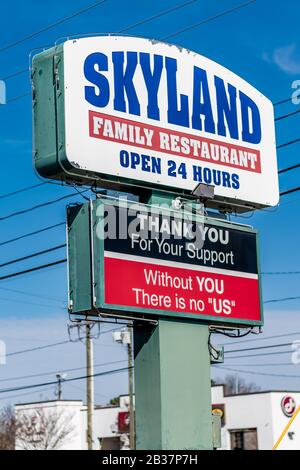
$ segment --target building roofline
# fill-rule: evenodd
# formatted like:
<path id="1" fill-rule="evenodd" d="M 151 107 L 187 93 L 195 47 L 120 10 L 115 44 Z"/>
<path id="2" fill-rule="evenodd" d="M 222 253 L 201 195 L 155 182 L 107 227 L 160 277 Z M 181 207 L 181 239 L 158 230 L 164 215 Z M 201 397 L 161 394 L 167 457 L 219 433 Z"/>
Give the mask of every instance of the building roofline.
<path id="1" fill-rule="evenodd" d="M 244 392 L 236 394 L 230 393 L 232 394 L 226 394 L 225 391 L 225 384 L 216 384 L 211 386 L 213 387 L 211 388 L 222 387 L 224 391 L 224 397 L 231 397 L 249 395 L 265 394 L 278 393 L 300 393 L 300 389 L 298 390 L 267 390 L 259 391 L 261 390 L 250 392 Z"/>
<path id="2" fill-rule="evenodd" d="M 49 403 L 57 403 L 61 404 L 66 403 L 72 403 L 70 402 L 77 403 L 83 403 L 82 400 L 77 400 L 73 399 L 75 400 L 48 400 L 31 402 L 23 403 L 15 403 L 14 406 L 20 406 L 35 405 Z"/>
<path id="3" fill-rule="evenodd" d="M 300 393 L 300 390 L 268 390 L 264 391 L 247 392 L 236 394 L 227 394 L 223 396 L 227 397 L 231 397 L 249 395 L 257 395 L 264 394 L 285 393 L 292 394 L 296 393 Z"/>
<path id="4" fill-rule="evenodd" d="M 211 388 L 222 387 L 223 391 L 224 398 L 230 397 L 234 397 L 252 395 L 258 395 L 276 393 L 287 393 L 291 394 L 296 393 L 300 393 L 300 389 L 298 390 L 270 390 L 260 391 L 246 392 L 235 394 L 225 394 L 225 384 L 216 384 L 211 386 Z M 76 403 L 80 404 L 84 407 L 86 407 L 82 400 L 47 400 L 43 401 L 39 401 L 24 403 L 15 403 L 14 406 L 17 407 L 35 405 L 39 405 L 48 403 L 51 404 L 55 403 L 59 404 L 70 403 Z M 95 405 L 95 409 L 103 409 L 120 408 L 120 405 Z M 123 395 L 119 395 L 119 397 L 129 396 L 123 393 Z"/>
<path id="5" fill-rule="evenodd" d="M 120 405 L 95 405 L 95 410 L 104 409 L 120 408 Z"/>

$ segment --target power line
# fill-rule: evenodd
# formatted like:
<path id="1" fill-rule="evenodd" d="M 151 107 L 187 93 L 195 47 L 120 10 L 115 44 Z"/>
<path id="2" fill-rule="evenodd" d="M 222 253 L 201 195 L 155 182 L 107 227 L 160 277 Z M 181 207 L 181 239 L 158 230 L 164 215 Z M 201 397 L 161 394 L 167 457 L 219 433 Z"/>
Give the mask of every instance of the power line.
<path id="1" fill-rule="evenodd" d="M 70 15 L 64 17 L 57 21 L 26 36 L 11 43 L 5 45 L 0 48 L 0 53 L 12 48 L 22 43 L 35 37 L 40 34 L 49 30 L 65 22 L 70 20 L 99 6 L 109 0 L 101 0 L 87 7 L 77 11 Z"/>
<path id="2" fill-rule="evenodd" d="M 67 259 L 61 259 L 63 260 L 58 260 L 53 262 L 42 265 L 32 268 L 14 273 L 3 276 L 0 277 L 0 281 L 3 280 L 5 280 L 22 275 L 34 272 L 47 268 L 62 264 L 67 262 Z"/>
<path id="3" fill-rule="evenodd" d="M 36 347 L 17 351 L 0 356 L 1 357 L 5 357 L 18 355 L 30 352 L 33 352 L 41 350 L 46 349 L 60 345 L 72 343 L 71 339 L 63 341 L 48 344 L 46 345 Z M 120 328 L 115 328 L 100 332 L 100 336 L 115 331 L 116 331 Z"/>
<path id="4" fill-rule="evenodd" d="M 234 341 L 222 344 L 222 346 L 236 345 L 237 344 L 249 342 L 263 341 L 267 340 L 274 339 L 291 336 L 296 335 L 300 335 L 300 331 L 296 332 L 277 335 L 274 335 L 263 338 L 247 339 L 249 340 Z"/>
<path id="5" fill-rule="evenodd" d="M 176 11 L 185 7 L 189 5 L 190 4 L 197 2 L 199 0 L 191 0 L 186 2 L 165 10 L 159 13 L 147 18 L 133 24 L 129 25 L 129 26 L 118 31 L 118 33 L 123 33 L 137 26 L 139 26 L 146 23 L 159 18 L 169 13 Z"/>
<path id="6" fill-rule="evenodd" d="M 85 390 L 81 387 L 76 386 L 73 384 L 68 384 L 65 386 L 71 387 L 71 388 L 81 392 L 81 393 L 85 393 Z M 109 400 L 111 397 L 107 395 L 102 394 L 97 391 L 94 391 L 94 395 L 97 397 L 106 398 L 104 399 Z"/>
<path id="7" fill-rule="evenodd" d="M 275 122 L 285 119 L 296 114 L 300 113 L 300 109 L 298 109 L 298 110 L 284 115 L 279 117 L 275 118 Z"/>
<path id="8" fill-rule="evenodd" d="M 260 372 L 256 371 L 248 371 L 237 369 L 230 368 L 219 365 L 212 365 L 214 367 L 225 370 L 241 373 L 258 375 L 279 377 L 294 378 L 299 379 L 299 375 L 276 374 Z M 9 393 L 15 391 L 31 389 L 39 388 L 49 386 L 55 385 L 58 381 L 47 382 L 38 384 L 34 384 L 18 387 L 13 387 L 0 390 L 0 394 L 5 393 Z M 115 369 L 98 373 L 92 375 L 92 377 L 101 377 L 112 374 L 124 372 L 129 370 L 128 366 L 123 368 Z M 88 378 L 86 375 L 63 380 L 66 383 L 81 380 Z"/>
<path id="9" fill-rule="evenodd" d="M 22 215 L 24 214 L 43 207 L 51 205 L 74 196 L 78 196 L 78 194 L 83 194 L 89 191 L 90 190 L 83 190 L 85 191 L 72 193 L 71 194 L 63 196 L 54 200 L 48 201 L 26 209 L 15 212 L 3 217 L 0 217 L 0 221 L 3 221 L 11 218 L 17 216 Z"/>
<path id="10" fill-rule="evenodd" d="M 270 367 L 281 366 L 279 367 L 287 366 L 291 366 L 295 367 L 295 365 L 297 365 L 299 366 L 300 364 L 295 364 L 291 362 L 286 362 L 284 363 L 246 363 L 240 364 L 242 363 L 237 364 L 231 363 L 228 365 L 235 367 L 241 367 L 239 366 L 246 367 Z M 1 383 L 1 379 L 0 381 Z"/>
<path id="11" fill-rule="evenodd" d="M 11 298 L 0 297 L 0 300 L 3 301 L 15 303 L 32 305 L 44 308 L 59 310 L 65 311 L 65 308 L 52 305 L 48 304 L 44 304 L 36 302 L 34 302 L 26 300 L 11 299 Z"/>
<path id="12" fill-rule="evenodd" d="M 256 2 L 258 0 L 252 0 L 245 3 L 240 4 L 235 7 L 223 11 L 216 15 L 206 18 L 200 22 L 177 31 L 163 38 L 163 40 L 168 39 L 182 33 L 200 26 L 204 24 L 234 12 Z M 1 48 L 0 47 L 0 52 L 17 45 L 53 27 L 71 19 L 83 13 L 104 3 L 107 0 L 103 0 L 84 9 L 80 10 L 72 15 L 65 17 L 58 21 L 46 27 L 31 34 L 22 39 Z M 192 0 L 181 4 L 140 21 L 118 31 L 120 33 L 127 31 L 137 26 L 141 25 L 184 7 L 198 0 Z M 27 72 L 27 69 L 22 69 L 2 78 L 5 80 L 26 72 Z M 6 102 L 11 103 L 30 95 L 31 93 L 30 92 L 14 97 Z M 300 110 L 276 118 L 275 121 L 279 121 L 286 118 L 294 115 L 300 112 Z M 279 149 L 300 141 L 300 139 L 296 139 L 296 140 L 283 144 L 277 147 Z M 274 106 L 290 101 L 292 99 L 290 98 L 274 103 Z"/>
<path id="13" fill-rule="evenodd" d="M 30 71 L 29 70 L 28 68 L 24 68 L 26 69 L 21 69 L 11 73 L 12 74 L 10 74 L 6 76 L 0 78 L 4 81 L 7 80 L 8 80 L 15 77 L 25 73 Z"/>
<path id="14" fill-rule="evenodd" d="M 123 29 L 118 31 L 118 33 L 123 33 L 133 28 L 154 20 L 174 11 L 178 10 L 198 1 L 199 0 L 189 0 L 189 1 L 178 5 L 172 8 L 163 11 L 157 14 L 153 15 L 138 22 L 132 24 Z M 24 73 L 28 72 L 28 68 L 24 68 L 19 70 L 4 77 L 2 77 L 2 80 L 7 80 Z M 30 95 L 31 94 L 29 91 L 28 93 L 21 95 L 20 95 L 9 100 L 8 100 L 7 104 L 18 100 Z"/>
<path id="15" fill-rule="evenodd" d="M 248 371 L 236 369 L 229 368 L 221 366 L 215 365 L 212 366 L 217 368 L 226 370 L 234 372 L 249 374 L 255 375 L 268 376 L 276 377 L 289 378 L 295 378 L 299 379 L 299 375 L 295 375 L 279 374 L 269 373 L 254 371 Z"/>
<path id="16" fill-rule="evenodd" d="M 67 247 L 66 243 L 50 248 L 16 259 L 10 261 L 5 263 L 0 264 L 0 268 L 9 265 L 25 260 L 45 254 L 60 249 Z M 0 281 L 8 278 L 17 276 L 23 274 L 53 266 L 58 264 L 65 263 L 68 259 L 63 259 L 54 262 L 32 268 L 19 272 L 0 277 Z M 53 226 L 47 227 L 38 231 L 27 234 L 12 240 L 7 241 L 0 244 L 0 246 L 4 244 L 9 243 L 16 240 L 48 230 L 54 227 L 60 226 L 65 224 L 64 221 L 63 223 L 57 224 Z M 296 296 L 294 297 L 289 297 L 278 299 L 271 299 L 263 302 L 264 304 L 281 302 L 300 299 L 300 296 Z M 264 275 L 283 275 L 300 274 L 300 271 L 295 271 L 293 272 L 267 272 L 261 273 Z"/>
<path id="17" fill-rule="evenodd" d="M 251 354 L 242 356 L 232 356 L 226 359 L 237 359 L 255 357 L 271 356 L 275 355 L 290 354 L 293 352 L 290 350 L 288 351 L 278 351 L 266 353 Z"/>
<path id="18" fill-rule="evenodd" d="M 300 274 L 300 271 L 278 271 L 276 272 L 264 272 L 261 274 L 266 275 L 293 275 Z"/>
<path id="19" fill-rule="evenodd" d="M 3 401 L 8 399 L 11 400 L 14 398 L 18 398 L 23 397 L 30 395 L 32 395 L 33 392 L 27 392 L 25 393 L 19 393 L 16 395 L 11 395 L 8 397 L 4 397 L 0 398 L 0 401 Z M 52 385 L 51 387 L 44 387 L 39 390 L 39 393 L 43 393 L 53 389 Z"/>
<path id="20" fill-rule="evenodd" d="M 289 343 L 285 343 L 272 345 L 260 346 L 248 348 L 241 349 L 235 350 L 225 351 L 225 354 L 239 352 L 244 352 L 249 351 L 260 350 L 276 348 L 290 346 L 294 343 L 290 342 Z"/>
<path id="21" fill-rule="evenodd" d="M 12 377 L 4 379 L 0 379 L 0 382 L 4 382 L 16 380 L 25 380 L 25 379 L 41 377 L 55 374 L 58 372 L 57 369 L 54 371 L 45 372 L 37 374 L 33 374 L 22 376 Z M 123 360 L 113 361 L 99 364 L 95 364 L 94 367 L 104 367 L 106 366 L 124 362 L 128 362 L 127 361 L 126 359 Z M 61 373 L 66 373 L 86 369 L 86 365 L 81 367 L 72 368 L 68 369 L 60 370 Z"/>
<path id="22" fill-rule="evenodd" d="M 295 139 L 291 141 L 285 143 L 277 146 L 277 149 L 280 149 L 293 144 L 300 142 L 300 138 L 296 138 L 298 139 Z"/>
<path id="23" fill-rule="evenodd" d="M 14 356 L 31 352 L 39 351 L 41 350 L 50 348 L 70 343 L 70 340 L 66 340 L 64 341 L 58 342 L 32 348 L 21 350 L 10 353 L 0 356 L 1 357 L 10 357 Z"/>
<path id="24" fill-rule="evenodd" d="M 35 257 L 64 248 L 67 246 L 66 243 L 60 245 L 43 250 L 26 256 L 22 257 L 0 264 L 0 268 L 25 260 Z M 300 274 L 300 271 L 285 271 L 279 272 L 281 271 L 277 272 L 263 272 L 260 274 L 265 275 L 293 275 Z M 56 226 L 65 225 L 64 221 L 62 223 L 54 225 L 55 228 Z M 53 226 L 51 226 L 41 230 L 44 230 L 42 231 L 48 230 L 53 227 Z M 14 290 L 14 292 L 19 292 L 24 294 L 28 293 L 24 292 Z M 267 303 L 271 301 L 266 301 L 263 303 Z M 3 243 L 9 243 L 9 241 L 5 242 Z M 38 234 L 41 231 L 37 231 Z M 33 232 L 34 235 L 37 232 Z M 27 236 L 29 235 L 24 235 Z"/>
<path id="25" fill-rule="evenodd" d="M 300 296 L 295 296 L 293 297 L 289 297 L 277 299 L 273 299 L 265 301 L 264 300 L 264 304 L 275 303 L 283 302 L 288 301 L 296 300 L 300 299 Z"/>
<path id="26" fill-rule="evenodd" d="M 30 237 L 43 232 L 48 231 L 61 226 L 66 224 L 64 223 L 66 222 L 61 222 L 56 224 L 37 230 L 14 238 L 0 243 L 0 247 L 1 246 L 15 242 L 25 238 Z"/>
<path id="27" fill-rule="evenodd" d="M 223 11 L 216 15 L 207 18 L 196 24 L 190 26 L 165 37 L 162 40 L 170 38 L 183 32 L 200 26 L 204 24 L 231 13 L 247 6 L 257 1 L 258 0 L 252 0 L 250 1 L 236 6 L 236 7 Z M 122 33 L 127 31 L 137 26 L 141 25 L 158 18 L 163 16 L 167 14 L 180 9 L 198 0 L 189 1 L 158 13 L 140 21 L 130 25 L 118 31 L 118 33 Z M 10 75 L 5 78 L 7 79 L 25 72 L 28 69 L 22 69 Z M 32 93 L 28 93 L 11 99 L 9 102 L 15 101 L 31 94 Z"/>
<path id="28" fill-rule="evenodd" d="M 198 23 L 194 24 L 163 37 L 162 41 L 178 35 L 189 30 L 196 28 L 202 25 L 246 7 L 258 0 L 250 0 L 250 1 L 240 4 L 235 7 L 223 11 L 207 18 Z M 23 42 L 59 24 L 83 13 L 105 2 L 106 0 L 101 1 L 76 13 L 57 22 L 22 39 L 4 47 L 5 48 L 0 48 L 0 53 L 6 48 L 13 47 L 21 42 Z M 141 25 L 184 7 L 198 0 L 192 0 L 171 8 L 145 19 L 128 26 L 118 31 L 118 33 L 125 32 L 137 26 Z M 25 73 L 28 69 L 22 69 L 12 74 L 5 77 L 2 79 L 6 80 L 20 74 Z M 300 112 L 298 109 L 297 111 L 275 118 L 275 121 L 279 121 L 286 118 L 294 115 Z M 16 101 L 32 94 L 29 92 L 8 100 L 9 103 Z M 279 149 L 296 142 L 300 141 L 300 139 L 283 144 L 277 147 Z M 290 101 L 291 97 L 273 104 L 275 106 Z"/>
<path id="29" fill-rule="evenodd" d="M 146 20 L 144 20 L 131 26 L 132 27 L 133 27 L 155 18 L 161 15 L 176 9 L 181 8 L 186 4 L 179 6 L 161 13 L 160 15 L 155 15 L 152 17 Z M 221 16 L 226 13 L 226 14 L 239 8 L 241 8 L 248 5 L 249 4 L 254 2 L 248 2 L 247 4 L 243 4 L 231 10 L 224 12 L 220 13 L 222 14 L 217 15 L 217 17 Z M 122 31 L 129 29 L 130 27 L 126 28 Z M 279 146 L 279 148 L 283 146 L 288 144 L 284 144 L 281 146 Z M 284 118 L 282 117 L 280 118 L 278 118 L 278 120 Z M 287 116 L 294 114 L 296 113 L 292 113 Z M 295 140 L 297 141 L 292 141 L 294 142 L 298 141 L 299 139 Z M 28 210 L 33 210 L 34 208 L 30 209 Z M 207 19 L 206 21 L 210 20 L 211 19 Z M 290 300 L 288 299 L 282 299 L 285 300 Z M 193 3 L 191 2 L 186 2 L 189 3 Z M 283 169 L 282 173 L 284 171 Z M 293 142 L 289 143 L 290 144 Z M 40 183 L 43 184 L 45 183 Z M 12 216 L 14 215 L 13 213 Z M 1 200 L 1 196 L 0 198 Z"/>
<path id="30" fill-rule="evenodd" d="M 11 103 L 19 100 L 31 95 L 31 92 L 26 92 L 26 93 L 16 96 L 8 100 L 7 100 L 6 104 L 10 104 Z"/>
<path id="31" fill-rule="evenodd" d="M 297 200 L 298 202 L 300 198 L 298 197 L 296 197 L 290 200 L 285 201 L 287 202 L 280 202 L 280 205 L 276 206 L 275 210 L 266 210 L 264 211 L 270 214 L 272 214 L 274 212 L 278 212 L 279 208 L 279 207 L 281 208 L 287 206 L 289 206 L 293 204 L 297 203 Z"/>
<path id="32" fill-rule="evenodd" d="M 209 17 L 199 22 L 179 30 L 162 38 L 164 40 L 165 40 L 178 35 L 182 33 L 198 27 L 209 22 L 229 14 L 248 6 L 249 5 L 256 2 L 258 0 L 250 0 L 252 1 L 245 2 L 234 7 L 233 8 L 224 10 L 217 14 Z"/>
<path id="33" fill-rule="evenodd" d="M 281 100 L 277 102 L 273 103 L 273 106 L 277 106 L 288 102 L 292 101 L 292 97 L 290 96 L 289 98 L 282 100 Z"/>
<path id="34" fill-rule="evenodd" d="M 27 92 L 20 95 L 18 95 L 7 100 L 6 104 L 9 104 L 17 101 L 26 97 L 31 96 L 31 92 Z M 300 109 L 298 110 L 279 117 L 275 118 L 275 122 L 282 120 L 299 113 Z M 277 146 L 277 149 L 280 149 L 298 142 L 300 141 L 300 139 L 295 139 L 295 140 L 285 143 L 281 145 Z M 176 33 L 165 37 L 162 39 L 165 40 L 178 34 L 180 33 Z M 131 26 L 120 31 L 121 32 L 131 29 Z M 191 29 L 192 27 L 196 27 L 197 25 L 195 25 L 187 29 Z M 147 23 L 147 20 L 143 21 Z M 5 81 L 5 78 L 1 79 Z M 200 26 L 201 22 L 198 26 Z M 157 16 L 158 17 L 162 15 Z M 195 1 L 197 0 L 192 0 Z M 187 2 L 190 3 L 192 2 Z M 21 70 L 20 73 L 22 72 Z"/>
<path id="35" fill-rule="evenodd" d="M 20 189 L 6 194 L 0 195 L 0 200 L 1 200 L 8 197 L 16 195 L 20 193 L 22 193 L 29 190 L 34 189 L 38 187 L 42 186 L 46 184 L 47 183 L 44 182 Z"/>
<path id="36" fill-rule="evenodd" d="M 281 197 L 287 195 L 291 194 L 295 192 L 298 192 L 300 189 L 300 187 L 296 187 L 282 192 L 280 194 Z"/>
<path id="37" fill-rule="evenodd" d="M 9 400 L 25 396 L 32 395 L 33 392 L 31 390 L 30 392 L 26 392 L 21 394 L 13 395 L 14 396 L 4 397 L 0 398 L 0 401 L 3 401 L 9 399 Z M 39 390 L 39 393 L 48 391 L 53 389 L 52 385 L 51 387 L 45 387 Z"/>
<path id="38" fill-rule="evenodd" d="M 19 294 L 31 297 L 39 298 L 44 300 L 48 300 L 62 304 L 62 300 L 57 298 L 58 297 L 52 297 L 44 295 L 41 295 L 34 293 L 27 292 L 22 290 L 0 287 L 0 290 L 10 292 Z"/>
<path id="39" fill-rule="evenodd" d="M 12 99 L 7 100 L 6 104 L 8 104 L 19 100 L 31 95 L 31 92 L 26 92 L 26 93 L 10 98 Z M 21 74 L 25 72 L 28 72 L 28 69 L 23 69 L 9 76 L 1 78 L 3 79 L 1 80 L 7 80 L 13 77 Z M 150 20 L 145 20 L 128 27 L 118 31 L 120 33 L 128 30 L 135 26 L 139 25 L 140 24 L 145 23 Z M 296 139 L 295 141 L 287 142 L 289 143 L 277 146 L 277 150 L 291 144 L 298 142 L 300 139 Z M 280 120 L 298 113 L 300 111 L 295 111 L 297 112 L 294 112 L 278 118 L 275 118 L 275 121 Z M 163 40 L 168 38 L 169 37 L 174 36 L 172 35 L 167 37 L 163 38 Z M 163 15 L 158 15 L 154 17 L 157 18 Z M 198 0 L 194 0 L 192 1 L 196 1 Z M 187 2 L 190 3 L 192 2 Z"/>
<path id="40" fill-rule="evenodd" d="M 46 268 L 61 264 L 67 262 L 67 259 L 62 259 L 47 264 L 38 266 L 22 271 L 10 274 L 0 277 L 0 281 L 36 271 Z M 39 256 L 41 254 L 56 250 L 57 249 L 62 248 L 66 246 L 66 244 L 63 244 L 56 247 L 33 254 L 29 255 L 26 257 L 20 258 L 4 264 L 0 266 L 0 267 L 21 261 L 21 260 L 31 258 L 35 256 Z M 265 301 L 264 300 L 264 304 L 281 302 L 300 299 L 300 296 L 296 296 L 294 297 L 290 297 L 278 299 L 273 299 Z M 263 273 L 266 274 L 289 274 L 287 273 L 277 273 Z M 298 272 L 294 272 L 293 274 L 298 274 Z M 62 225 L 61 223 L 57 225 Z"/>
<path id="41" fill-rule="evenodd" d="M 300 167 L 300 163 L 293 165 L 289 167 L 282 169 L 278 171 L 278 174 L 280 174 L 296 169 Z"/>
<path id="42" fill-rule="evenodd" d="M 19 387 L 15 387 L 3 389 L 0 390 L 0 394 L 5 393 L 22 390 L 39 388 L 41 387 L 53 385 L 57 384 L 57 380 L 49 382 L 38 384 L 33 384 L 25 386 Z M 128 371 L 130 369 L 127 367 L 123 367 L 125 368 L 121 368 L 102 372 L 98 373 L 92 375 L 92 377 L 100 377 L 117 373 Z M 90 376 L 85 375 L 84 376 L 74 377 L 75 378 L 66 379 L 65 378 L 64 383 L 81 380 L 83 380 L 89 377 Z"/>
<path id="43" fill-rule="evenodd" d="M 0 268 L 26 260 L 43 255 L 44 254 L 59 250 L 60 249 L 64 248 L 67 246 L 65 243 L 54 247 L 43 250 L 32 254 L 15 259 L 9 261 L 4 263 L 0 264 Z"/>
<path id="44" fill-rule="evenodd" d="M 153 15 L 138 22 L 132 24 L 118 31 L 118 33 L 123 33 L 135 27 L 142 25 L 159 18 L 167 14 L 178 10 L 198 1 L 199 0 L 190 0 L 187 2 L 185 2 L 169 9 L 163 11 L 157 14 Z M 4 77 L 2 77 L 2 80 L 8 80 L 14 77 L 22 74 L 26 72 L 28 72 L 28 68 L 24 68 L 19 70 Z M 8 100 L 7 104 L 18 100 L 30 95 L 31 94 L 29 91 L 28 93 L 21 95 L 20 95 L 9 100 Z"/>

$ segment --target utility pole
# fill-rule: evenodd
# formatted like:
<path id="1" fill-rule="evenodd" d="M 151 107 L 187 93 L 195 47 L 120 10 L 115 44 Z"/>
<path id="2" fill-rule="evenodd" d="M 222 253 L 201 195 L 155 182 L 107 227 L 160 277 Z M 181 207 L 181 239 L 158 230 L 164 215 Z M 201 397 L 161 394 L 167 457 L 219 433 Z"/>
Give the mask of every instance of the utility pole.
<path id="1" fill-rule="evenodd" d="M 235 379 L 235 394 L 238 395 L 239 391 L 239 378 L 238 374 L 236 374 Z"/>
<path id="2" fill-rule="evenodd" d="M 129 442 L 130 450 L 135 450 L 135 424 L 134 401 L 134 375 L 133 366 L 134 362 L 133 357 L 133 325 L 131 321 L 128 324 L 127 330 L 118 331 L 113 333 L 113 339 L 118 343 L 127 346 L 128 360 L 128 382 L 129 404 Z"/>
<path id="3" fill-rule="evenodd" d="M 134 395 L 133 384 L 133 327 L 132 323 L 128 325 L 128 330 L 129 340 L 127 345 L 128 351 L 128 374 L 129 388 L 128 386 L 129 392 L 129 421 L 130 425 L 129 432 L 130 450 L 135 450 L 135 428 L 134 421 L 135 419 L 134 412 L 133 393 Z"/>
<path id="4" fill-rule="evenodd" d="M 86 327 L 86 352 L 87 384 L 86 382 L 87 390 L 87 438 L 88 450 L 93 450 L 93 425 L 94 403 L 94 391 L 93 368 L 93 343 L 91 333 L 91 324 L 87 322 Z"/>
<path id="5" fill-rule="evenodd" d="M 66 378 L 66 374 L 62 374 L 58 373 L 59 374 L 56 374 L 57 381 L 57 385 L 56 394 L 58 400 L 60 401 L 62 397 L 62 383 L 65 379 Z"/>

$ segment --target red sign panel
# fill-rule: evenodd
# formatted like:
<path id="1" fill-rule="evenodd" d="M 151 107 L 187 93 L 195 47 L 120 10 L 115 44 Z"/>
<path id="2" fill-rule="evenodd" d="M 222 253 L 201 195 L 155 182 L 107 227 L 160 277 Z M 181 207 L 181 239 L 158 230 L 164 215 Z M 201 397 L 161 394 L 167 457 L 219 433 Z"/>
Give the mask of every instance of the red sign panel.
<path id="1" fill-rule="evenodd" d="M 188 312 L 198 317 L 202 315 L 215 317 L 257 321 L 260 319 L 260 304 L 258 280 L 257 276 L 249 277 L 239 273 L 235 275 L 221 274 L 210 271 L 204 272 L 199 266 L 195 269 L 191 266 L 181 267 L 167 266 L 153 260 L 148 260 L 144 262 L 137 260 L 121 259 L 110 254 L 105 256 L 104 262 L 105 284 L 105 304 L 120 305 L 137 308 L 181 312 Z M 122 282 L 116 282 L 116 279 L 122 279 Z"/>

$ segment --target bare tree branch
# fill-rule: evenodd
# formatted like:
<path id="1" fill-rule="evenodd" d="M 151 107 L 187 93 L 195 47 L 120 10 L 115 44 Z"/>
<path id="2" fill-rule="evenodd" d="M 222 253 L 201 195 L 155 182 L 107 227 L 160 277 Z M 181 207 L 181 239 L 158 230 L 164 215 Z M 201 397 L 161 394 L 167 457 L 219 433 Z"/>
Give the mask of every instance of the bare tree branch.
<path id="1" fill-rule="evenodd" d="M 218 377 L 215 381 L 216 384 L 224 384 L 225 392 L 226 395 L 230 395 L 244 393 L 253 393 L 260 390 L 260 387 L 258 386 L 253 382 L 246 382 L 243 378 L 236 374 L 230 374 L 226 375 L 225 379 L 218 379 Z"/>
<path id="2" fill-rule="evenodd" d="M 0 450 L 14 450 L 15 446 L 15 427 L 16 427 L 14 411 L 12 407 L 8 406 L 1 410 L 0 415 Z"/>
<path id="3" fill-rule="evenodd" d="M 59 449 L 71 439 L 75 429 L 73 422 L 73 415 L 65 411 L 55 410 L 51 410 L 43 408 L 39 408 L 26 412 L 18 413 L 16 421 L 16 441 L 17 447 L 26 450 L 52 450 Z"/>

